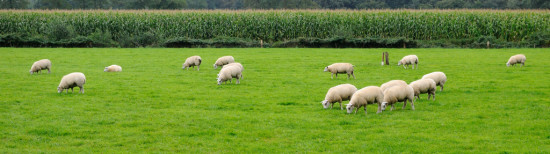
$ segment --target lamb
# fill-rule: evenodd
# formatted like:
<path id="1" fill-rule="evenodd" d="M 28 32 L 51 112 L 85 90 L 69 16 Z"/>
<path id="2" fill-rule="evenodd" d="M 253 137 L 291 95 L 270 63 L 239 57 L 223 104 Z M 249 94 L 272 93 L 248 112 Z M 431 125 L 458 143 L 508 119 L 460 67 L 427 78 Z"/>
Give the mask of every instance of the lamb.
<path id="1" fill-rule="evenodd" d="M 30 71 L 29 71 L 31 75 L 35 72 L 37 73 L 42 71 L 41 70 L 47 69 L 49 74 L 50 72 L 51 74 L 51 61 L 47 59 L 44 59 L 34 62 L 32 66 L 31 67 Z"/>
<path id="2" fill-rule="evenodd" d="M 422 77 L 422 79 L 424 79 L 429 78 L 434 80 L 436 84 L 436 86 L 440 86 L 441 87 L 440 91 L 443 91 L 444 85 L 447 79 L 446 75 L 442 72 L 433 72 L 428 74 L 427 74 Z"/>
<path id="3" fill-rule="evenodd" d="M 105 67 L 104 72 L 121 72 L 122 70 L 121 66 L 117 65 L 111 65 L 107 67 Z"/>
<path id="4" fill-rule="evenodd" d="M 188 68 L 187 69 L 188 71 L 189 67 L 193 67 L 194 69 L 194 66 L 197 66 L 197 71 L 199 71 L 201 62 L 202 62 L 202 60 L 200 56 L 192 56 L 188 58 L 187 58 L 185 62 L 184 61 L 182 69 Z"/>
<path id="5" fill-rule="evenodd" d="M 511 56 L 507 63 L 506 64 L 507 67 L 512 66 L 510 65 L 515 66 L 515 64 L 520 63 L 521 63 L 521 67 L 525 65 L 524 64 L 526 60 L 526 59 L 525 55 L 521 54 L 516 54 L 518 55 Z"/>
<path id="6" fill-rule="evenodd" d="M 380 88 L 382 91 L 383 92 L 387 89 L 394 86 L 400 85 L 404 86 L 408 85 L 405 81 L 401 80 L 392 80 L 390 81 L 389 81 L 381 85 Z"/>
<path id="7" fill-rule="evenodd" d="M 430 98 L 430 96 L 433 96 L 433 100 L 435 100 L 435 98 L 436 84 L 434 80 L 429 78 L 425 78 L 427 79 L 421 79 L 410 83 L 409 85 L 413 88 L 414 92 L 415 100 L 416 98 L 420 99 L 419 95 L 421 94 L 428 93 L 428 101 Z"/>
<path id="8" fill-rule="evenodd" d="M 337 74 L 347 74 L 349 80 L 351 74 L 355 80 L 354 71 L 354 65 L 353 65 L 349 63 L 335 63 L 326 67 L 325 66 L 324 72 L 331 72 L 331 79 L 332 79 L 334 74 L 336 74 L 336 78 L 337 78 Z"/>
<path id="9" fill-rule="evenodd" d="M 403 106 L 403 110 L 405 108 L 407 100 L 411 102 L 412 110 L 415 110 L 414 105 L 414 91 L 412 87 L 407 85 L 405 86 L 399 85 L 401 86 L 394 86 L 390 88 L 383 92 L 384 98 L 382 103 L 381 104 L 381 109 L 383 112 L 386 108 L 388 104 L 392 106 L 391 110 L 395 109 L 394 108 L 394 104 L 402 101 L 404 102 Z"/>
<path id="10" fill-rule="evenodd" d="M 74 92 L 73 88 L 77 86 L 80 88 L 80 93 L 84 93 L 83 85 L 85 84 L 86 80 L 85 75 L 82 73 L 78 72 L 74 72 L 64 76 L 63 77 L 57 89 L 58 89 L 58 93 L 60 93 L 64 90 L 67 89 L 67 93 L 68 93 L 68 89 L 71 89 L 73 93 L 75 93 Z"/>
<path id="11" fill-rule="evenodd" d="M 415 55 L 408 55 L 404 57 L 398 62 L 398 66 L 401 65 L 403 65 L 404 68 L 407 69 L 406 65 L 409 66 L 407 65 L 412 65 L 412 69 L 416 68 L 414 66 L 416 63 L 416 67 L 418 70 L 418 57 Z"/>
<path id="12" fill-rule="evenodd" d="M 237 66 L 226 66 L 221 69 L 217 79 L 218 85 L 221 85 L 222 82 L 226 82 L 227 80 L 231 80 L 232 78 L 236 78 L 237 80 L 236 84 L 239 84 L 240 82 L 240 80 L 239 80 L 242 75 L 242 69 Z"/>
<path id="13" fill-rule="evenodd" d="M 342 101 L 345 101 L 350 100 L 350 99 L 352 96 L 357 90 L 358 89 L 354 86 L 350 84 L 340 84 L 342 85 L 335 86 L 329 89 L 326 95 L 324 100 L 321 103 L 326 110 L 330 105 L 331 110 L 334 104 L 334 103 L 338 102 L 340 105 L 341 110 L 343 110 L 342 103 Z"/>
<path id="14" fill-rule="evenodd" d="M 223 66 L 230 63 L 234 63 L 235 61 L 233 57 L 231 56 L 225 56 L 218 58 L 216 62 L 215 62 L 213 66 L 215 70 L 216 68 L 217 70 L 218 66 Z"/>
<path id="15" fill-rule="evenodd" d="M 359 108 L 364 107 L 365 111 L 365 114 L 367 114 L 367 104 L 372 104 L 376 103 L 378 104 L 378 108 L 377 113 L 381 113 L 381 103 L 383 100 L 383 93 L 381 89 L 379 87 L 375 86 L 370 86 L 363 88 L 355 92 L 352 96 L 349 104 L 346 104 L 346 109 L 348 114 L 352 113 L 354 108 L 355 108 L 355 114 Z"/>

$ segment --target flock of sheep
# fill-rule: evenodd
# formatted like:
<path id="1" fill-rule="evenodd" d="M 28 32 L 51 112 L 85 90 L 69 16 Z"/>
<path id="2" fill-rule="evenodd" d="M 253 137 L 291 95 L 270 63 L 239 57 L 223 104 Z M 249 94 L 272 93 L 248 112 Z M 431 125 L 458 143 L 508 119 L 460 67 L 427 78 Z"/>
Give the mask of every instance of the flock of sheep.
<path id="1" fill-rule="evenodd" d="M 341 110 L 343 110 L 342 101 L 350 101 L 346 106 L 346 110 L 348 114 L 353 112 L 354 108 L 356 113 L 359 108 L 363 107 L 366 115 L 368 104 L 378 104 L 378 108 L 377 113 L 380 113 L 386 109 L 387 105 L 392 105 L 391 110 L 394 110 L 394 105 L 398 102 L 403 102 L 403 110 L 406 106 L 408 100 L 411 105 L 411 109 L 414 110 L 414 102 L 416 98 L 420 99 L 420 94 L 428 93 L 428 100 L 431 98 L 435 99 L 436 86 L 440 86 L 440 91 L 443 91 L 445 82 L 447 81 L 447 76 L 442 72 L 433 72 L 423 76 L 421 79 L 414 81 L 408 84 L 402 80 L 392 80 L 385 83 L 379 87 L 375 86 L 368 86 L 358 90 L 354 85 L 348 84 L 343 84 L 335 86 L 329 89 L 324 99 L 321 103 L 325 109 L 332 108 L 335 103 L 338 102 Z M 353 65 L 349 63 L 336 63 L 325 67 L 325 72 L 331 72 L 331 79 L 333 74 L 343 74 L 347 74 L 349 79 L 351 74 L 355 78 L 353 74 Z M 408 65 L 412 65 L 413 70 L 415 64 L 418 69 L 418 57 L 415 55 L 409 55 L 402 58 L 398 63 L 398 65 L 402 65 L 406 70 Z M 512 66 L 518 64 L 524 65 L 526 58 L 522 53 L 511 57 L 506 64 L 508 66 Z"/>
<path id="2" fill-rule="evenodd" d="M 226 82 L 229 80 L 231 84 L 232 77 L 237 79 L 236 85 L 240 83 L 239 79 L 243 78 L 242 77 L 242 72 L 244 68 L 241 63 L 236 63 L 232 56 L 223 56 L 216 61 L 214 65 L 214 70 L 221 66 L 223 67 L 218 75 L 217 81 L 219 86 L 222 82 Z M 62 92 L 66 89 L 67 94 L 69 89 L 74 93 L 74 87 L 80 87 L 80 93 L 84 93 L 84 87 L 83 87 L 86 82 L 86 78 L 84 74 L 80 72 L 73 72 L 62 77 L 62 78 L 58 87 L 58 93 Z M 52 65 L 50 59 L 43 59 L 33 63 L 30 70 L 30 74 L 41 72 L 43 70 L 48 70 L 48 73 L 51 73 L 51 67 Z M 183 65 L 182 69 L 193 67 L 197 66 L 197 70 L 199 70 L 202 60 L 200 56 L 192 56 L 187 58 Z M 122 72 L 122 67 L 118 65 L 112 65 L 104 68 L 104 72 Z"/>
<path id="3" fill-rule="evenodd" d="M 392 110 L 395 109 L 393 105 L 397 102 L 404 102 L 403 109 L 406 105 L 406 101 L 409 100 L 414 111 L 414 99 L 419 97 L 420 94 L 428 93 L 428 100 L 431 96 L 435 101 L 435 86 L 440 86 L 442 92 L 443 86 L 447 79 L 443 72 L 434 72 L 424 75 L 421 79 L 408 84 L 404 81 L 400 80 L 393 80 L 383 84 L 379 87 L 373 86 L 369 86 L 359 90 L 354 86 L 350 84 L 346 84 L 340 85 L 330 88 L 326 95 L 325 100 L 321 102 L 325 108 L 332 105 L 336 102 L 340 102 L 340 108 L 342 109 L 342 101 L 350 100 L 350 103 L 345 106 L 350 114 L 354 108 L 357 110 L 361 107 L 365 107 L 365 113 L 367 104 L 378 103 L 378 113 L 382 112 L 388 105 L 392 105 Z M 220 85 L 224 82 L 231 82 L 234 77 L 237 85 L 243 77 L 242 73 L 244 69 L 243 65 L 236 62 L 232 56 L 222 56 L 214 64 L 214 69 L 222 67 L 217 76 L 217 84 Z M 69 89 L 74 93 L 74 87 L 80 87 L 80 93 L 84 93 L 84 85 L 86 81 L 85 75 L 80 72 L 75 72 L 63 76 L 57 89 L 59 93 Z M 324 72 L 331 72 L 331 79 L 334 75 L 343 74 L 347 74 L 349 79 L 352 75 L 355 80 L 354 69 L 354 65 L 347 63 L 336 63 L 325 67 Z M 33 63 L 30 70 L 30 74 L 37 73 L 47 69 L 49 74 L 51 71 L 51 61 L 47 59 L 43 59 Z M 191 56 L 184 61 L 182 69 L 198 66 L 196 67 L 199 71 L 202 60 L 200 56 Z M 418 57 L 415 55 L 409 55 L 402 58 L 397 65 L 402 65 L 406 69 L 408 65 L 412 65 L 413 70 L 415 64 L 418 69 Z M 526 59 L 524 54 L 519 54 L 511 57 L 505 65 L 510 66 L 521 63 L 523 67 Z M 121 72 L 123 67 L 116 65 L 112 65 L 104 68 L 104 72 Z"/>

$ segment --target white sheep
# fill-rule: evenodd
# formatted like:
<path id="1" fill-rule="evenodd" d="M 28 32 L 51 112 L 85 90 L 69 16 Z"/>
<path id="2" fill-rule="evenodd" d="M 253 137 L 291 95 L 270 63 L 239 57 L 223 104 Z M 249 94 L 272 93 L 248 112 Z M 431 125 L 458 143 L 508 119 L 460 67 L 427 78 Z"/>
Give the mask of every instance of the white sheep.
<path id="1" fill-rule="evenodd" d="M 39 73 L 37 72 L 41 72 L 41 70 L 47 69 L 49 74 L 50 72 L 51 74 L 51 61 L 47 59 L 44 59 L 37 61 L 33 63 L 29 72 L 31 73 L 29 74 L 33 74 L 34 72 Z"/>
<path id="2" fill-rule="evenodd" d="M 406 65 L 409 66 L 407 65 L 412 65 L 412 69 L 416 68 L 414 66 L 416 63 L 416 67 L 418 70 L 418 57 L 415 55 L 408 55 L 404 57 L 398 62 L 398 66 L 401 65 L 403 65 L 404 68 L 407 69 Z"/>
<path id="3" fill-rule="evenodd" d="M 346 109 L 348 114 L 353 112 L 354 107 L 355 109 L 355 114 L 359 108 L 364 107 L 365 112 L 367 115 L 367 104 L 374 104 L 374 103 L 378 104 L 378 108 L 377 113 L 381 113 L 381 103 L 383 100 L 383 93 L 381 89 L 379 87 L 375 86 L 370 86 L 363 88 L 355 92 L 352 96 L 349 104 L 346 104 Z"/>
<path id="4" fill-rule="evenodd" d="M 335 63 L 326 67 L 325 66 L 324 72 L 331 72 L 331 79 L 332 79 L 334 74 L 336 74 L 336 79 L 338 74 L 347 74 L 349 80 L 351 74 L 355 80 L 354 71 L 354 65 L 353 65 L 349 63 Z"/>
<path id="5" fill-rule="evenodd" d="M 222 82 L 226 82 L 227 80 L 231 80 L 232 78 L 236 78 L 237 80 L 236 84 L 239 84 L 240 82 L 240 80 L 239 80 L 242 75 L 242 69 L 237 66 L 225 66 L 227 67 L 223 67 L 220 71 L 217 79 L 218 85 L 221 85 Z"/>
<path id="6" fill-rule="evenodd" d="M 436 86 L 440 86 L 440 91 L 443 91 L 444 85 L 447 79 L 446 75 L 442 72 L 434 72 L 427 74 L 422 77 L 422 79 L 424 79 L 429 78 L 434 80 L 436 84 Z"/>
<path id="7" fill-rule="evenodd" d="M 216 69 L 219 67 L 217 66 L 223 66 L 230 63 L 234 63 L 235 62 L 234 57 L 230 56 L 224 56 L 219 58 L 218 58 L 214 64 L 213 66 L 215 70 Z"/>
<path id="8" fill-rule="evenodd" d="M 414 91 L 412 87 L 407 85 L 408 86 L 394 86 L 390 88 L 383 92 L 384 98 L 382 103 L 381 104 L 382 111 L 386 110 L 387 105 L 391 105 L 392 106 L 391 110 L 395 109 L 394 108 L 394 104 L 398 102 L 404 102 L 403 106 L 403 110 L 405 108 L 407 101 L 407 100 L 412 103 L 411 104 L 412 110 L 415 110 L 414 105 Z"/>
<path id="9" fill-rule="evenodd" d="M 121 66 L 117 65 L 111 65 L 109 66 L 104 68 L 104 72 L 121 72 L 122 70 Z"/>
<path id="10" fill-rule="evenodd" d="M 236 62 L 232 62 L 234 63 L 230 63 L 225 65 L 224 64 L 222 68 L 224 67 L 235 66 L 240 68 L 241 70 L 239 71 L 243 72 L 244 70 L 244 68 L 242 64 Z M 243 77 L 242 73 L 241 72 L 240 79 L 244 78 Z M 231 82 L 231 78 L 229 81 Z"/>
<path id="11" fill-rule="evenodd" d="M 526 59 L 525 55 L 521 54 L 516 54 L 518 55 L 511 56 L 507 63 L 506 64 L 507 67 L 511 66 L 515 66 L 515 64 L 520 63 L 521 63 L 521 67 L 525 65 L 524 64 L 526 60 Z"/>
<path id="12" fill-rule="evenodd" d="M 78 72 L 74 72 L 66 75 L 62 78 L 60 83 L 57 89 L 58 89 L 58 93 L 60 93 L 65 89 L 67 89 L 67 93 L 68 93 L 68 89 L 71 89 L 73 93 L 74 92 L 73 88 L 78 86 L 80 89 L 80 93 L 84 93 L 84 90 L 83 85 L 85 84 L 86 80 L 85 75 L 82 73 Z"/>
<path id="13" fill-rule="evenodd" d="M 429 78 L 425 78 L 427 79 L 420 79 L 412 82 L 408 85 L 411 86 L 413 88 L 414 92 L 415 100 L 416 98 L 420 99 L 419 95 L 421 94 L 428 93 L 428 101 L 430 98 L 430 96 L 433 96 L 433 100 L 435 100 L 435 98 L 436 84 L 434 80 Z"/>
<path id="14" fill-rule="evenodd" d="M 342 101 L 345 101 L 350 100 L 351 96 L 357 91 L 356 87 L 350 84 L 342 84 L 333 87 L 329 89 L 326 95 L 324 100 L 320 102 L 326 110 L 330 105 L 331 110 L 335 102 L 337 102 L 340 104 L 341 110 L 343 110 L 342 103 Z"/>
<path id="15" fill-rule="evenodd" d="M 408 85 L 405 81 L 401 80 L 393 80 L 389 81 L 381 85 L 380 88 L 382 91 L 383 92 L 387 89 L 394 86 L 398 86 L 399 85 L 404 86 Z"/>
<path id="16" fill-rule="evenodd" d="M 183 69 L 187 68 L 188 71 L 189 67 L 193 67 L 194 69 L 194 66 L 197 66 L 197 72 L 200 68 L 200 65 L 202 61 L 201 57 L 199 56 L 192 56 L 188 58 L 187 58 L 185 62 L 183 64 L 182 70 Z"/>

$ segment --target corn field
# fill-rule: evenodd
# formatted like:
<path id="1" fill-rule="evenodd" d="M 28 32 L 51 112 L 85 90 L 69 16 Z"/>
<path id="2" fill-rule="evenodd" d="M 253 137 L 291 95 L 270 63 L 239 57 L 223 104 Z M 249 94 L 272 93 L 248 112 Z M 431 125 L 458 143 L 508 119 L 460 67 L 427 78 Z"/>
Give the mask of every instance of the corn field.
<path id="1" fill-rule="evenodd" d="M 134 36 L 148 32 L 161 36 L 165 39 L 180 37 L 198 39 L 209 39 L 219 37 L 231 37 L 262 40 L 269 42 L 282 41 L 302 37 L 329 38 L 337 36 L 356 38 L 365 38 L 369 37 L 388 38 L 403 37 L 416 40 L 429 40 L 473 38 L 483 36 L 493 36 L 497 39 L 513 42 L 517 42 L 534 33 L 548 30 L 550 23 L 550 10 L 524 10 L 518 11 L 506 10 L 502 11 L 492 10 L 428 10 L 424 11 L 404 10 L 366 10 L 362 11 L 344 10 L 294 10 L 260 11 L 245 10 L 241 11 L 113 11 L 100 10 L 94 11 L 64 11 L 60 10 L 46 11 L 32 11 L 2 10 L 0 14 L 0 34 L 24 34 L 32 36 L 44 36 L 52 25 L 66 25 L 72 29 L 76 35 L 87 36 L 99 29 L 110 32 L 115 40 L 121 37 Z"/>

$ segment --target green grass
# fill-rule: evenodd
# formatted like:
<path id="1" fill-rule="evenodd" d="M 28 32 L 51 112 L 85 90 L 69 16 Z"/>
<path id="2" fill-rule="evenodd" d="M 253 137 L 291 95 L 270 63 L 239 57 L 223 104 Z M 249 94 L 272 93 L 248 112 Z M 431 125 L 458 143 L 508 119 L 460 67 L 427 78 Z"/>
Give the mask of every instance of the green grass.
<path id="1" fill-rule="evenodd" d="M 454 153 L 501 153 L 518 152 L 550 153 L 550 49 L 501 49 L 497 50 L 475 49 L 102 49 L 54 48 L 38 49 L 0 48 L 0 153 L 57 152 L 69 153 L 76 152 L 112 153 L 117 152 L 168 152 L 203 153 L 207 152 L 258 153 L 334 152 L 419 153 L 449 152 Z M 379 85 L 394 78 L 411 82 L 432 71 L 444 71 L 448 77 L 444 92 L 437 92 L 435 101 L 427 101 L 425 93 L 415 104 L 416 110 L 412 111 L 409 104 L 404 110 L 399 103 L 394 110 L 376 114 L 376 106 L 369 104 L 367 116 L 362 112 L 349 115 L 338 109 L 325 110 L 320 103 L 329 87 L 348 82 L 359 88 L 372 85 Z M 231 55 L 245 66 L 244 78 L 239 85 L 232 84 L 216 85 L 216 75 L 219 70 L 213 70 L 212 65 L 217 58 L 225 55 Z M 82 72 L 86 75 L 85 94 L 58 94 L 56 88 L 62 76 L 72 72 Z M 344 74 L 331 81 L 329 73 L 323 71 L 323 67 L 336 62 L 349 62 L 355 65 L 356 80 L 348 80 Z M 45 58 L 51 59 L 53 65 L 52 74 L 29 75 L 28 71 L 33 62 Z M 404 69 L 395 65 L 400 58 L 409 54 L 416 54 L 420 59 L 419 70 Z M 185 58 L 194 55 L 200 55 L 204 61 L 200 70 L 182 70 L 181 66 Z M 524 68 L 504 66 L 509 57 L 520 52 L 528 57 Z M 112 64 L 123 66 L 123 73 L 104 73 L 103 68 Z M 391 66 L 380 66 L 381 54 L 384 50 L 390 53 Z"/>

